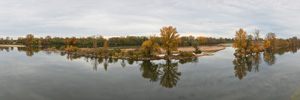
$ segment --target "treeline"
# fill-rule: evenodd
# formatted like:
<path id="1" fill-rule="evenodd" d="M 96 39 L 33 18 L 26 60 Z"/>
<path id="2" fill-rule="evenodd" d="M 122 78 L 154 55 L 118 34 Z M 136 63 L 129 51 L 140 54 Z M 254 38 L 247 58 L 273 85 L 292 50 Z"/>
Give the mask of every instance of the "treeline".
<path id="1" fill-rule="evenodd" d="M 268 33 L 264 39 L 260 38 L 259 31 L 260 30 L 255 30 L 253 34 L 254 35 L 247 35 L 247 33 L 242 29 L 238 29 L 240 30 L 236 31 L 235 41 L 233 46 L 236 48 L 236 53 L 234 54 L 240 53 L 244 53 L 248 54 L 255 53 L 263 51 L 270 51 L 278 49 L 283 48 L 291 47 L 300 46 L 300 39 L 296 38 L 298 37 L 287 38 L 289 39 L 276 38 L 276 34 L 274 33 Z"/>
<path id="2" fill-rule="evenodd" d="M 219 37 L 221 38 L 207 37 L 201 36 L 197 37 L 191 36 L 183 36 L 179 38 L 181 39 L 180 47 L 181 46 L 194 46 L 192 45 L 196 42 L 200 45 L 206 45 L 213 44 L 228 43 L 232 43 L 234 42 L 234 38 L 225 38 Z"/>
<path id="3" fill-rule="evenodd" d="M 94 47 L 95 41 L 97 45 L 97 47 L 102 47 L 104 46 L 104 42 L 107 41 L 109 47 L 130 46 L 141 46 L 145 41 L 149 40 L 149 37 L 143 36 L 135 36 L 117 37 L 113 37 L 106 39 L 102 36 L 98 36 L 82 37 L 78 38 L 74 37 L 64 37 L 66 38 L 58 37 L 50 37 L 52 36 L 40 37 L 38 38 L 31 34 L 26 35 L 26 37 L 20 37 L 15 41 L 11 38 L 7 37 L 6 39 L 0 38 L 0 44 L 13 44 L 14 42 L 17 44 L 21 44 L 29 46 L 48 46 L 52 47 L 53 46 L 57 47 L 71 45 L 79 47 Z M 178 45 L 182 47 L 185 46 L 191 46 L 196 42 L 200 45 L 218 44 L 221 43 L 233 43 L 235 39 L 231 38 L 221 38 L 207 37 L 199 36 L 201 37 L 187 36 L 184 36 L 180 37 L 181 41 Z M 158 40 L 161 40 L 161 37 L 155 37 L 158 39 L 155 42 L 161 45 L 164 43 Z"/>
<path id="4" fill-rule="evenodd" d="M 78 38 L 74 37 L 64 37 L 66 38 L 58 37 L 54 37 L 48 36 L 44 37 L 36 38 L 32 34 L 28 34 L 25 38 L 21 37 L 18 38 L 16 42 L 16 43 L 30 46 L 34 45 L 45 46 L 53 46 L 58 47 L 62 46 L 71 45 L 81 47 L 93 47 L 95 43 L 98 46 L 96 47 L 100 47 L 104 46 L 104 42 L 107 41 L 108 41 L 108 45 L 111 47 L 120 46 L 141 46 L 144 41 L 148 40 L 148 38 L 143 36 L 136 36 L 118 37 L 113 37 L 108 39 L 108 40 L 106 39 L 102 36 L 98 36 L 82 37 Z"/>
<path id="5" fill-rule="evenodd" d="M 13 44 L 14 42 L 13 38 L 7 37 L 4 39 L 5 38 L 0 38 L 0 44 Z"/>

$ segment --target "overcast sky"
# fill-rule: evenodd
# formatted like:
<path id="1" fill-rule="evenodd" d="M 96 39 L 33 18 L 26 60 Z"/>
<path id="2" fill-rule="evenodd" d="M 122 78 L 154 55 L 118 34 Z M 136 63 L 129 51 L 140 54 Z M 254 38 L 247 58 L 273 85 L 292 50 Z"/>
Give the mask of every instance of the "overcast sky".
<path id="1" fill-rule="evenodd" d="M 300 0 L 1 0 L 0 5 L 0 37 L 12 36 L 13 37 L 24 36 L 27 34 L 33 34 L 38 37 L 47 35 L 63 37 L 69 37 L 73 36 L 80 37 L 84 36 L 101 35 L 106 37 L 135 35 L 140 36 L 147 36 L 155 34 L 159 34 L 159 29 L 163 26 L 175 26 L 181 35 L 207 36 L 218 37 L 234 37 L 234 34 L 237 29 L 241 28 L 245 29 L 248 33 L 252 33 L 254 29 L 259 29 L 263 35 L 269 32 L 274 32 L 279 37 L 285 38 L 300 35 Z"/>

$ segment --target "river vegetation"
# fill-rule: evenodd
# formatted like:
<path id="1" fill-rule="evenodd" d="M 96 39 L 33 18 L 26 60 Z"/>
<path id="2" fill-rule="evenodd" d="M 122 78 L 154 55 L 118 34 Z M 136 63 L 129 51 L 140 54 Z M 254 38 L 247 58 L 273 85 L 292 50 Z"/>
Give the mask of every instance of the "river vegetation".
<path id="1" fill-rule="evenodd" d="M 295 53 L 299 50 L 300 46 L 300 41 L 297 37 L 287 38 L 289 39 L 276 38 L 276 34 L 271 32 L 267 34 L 265 38 L 263 39 L 259 37 L 259 30 L 255 30 L 253 34 L 254 35 L 247 35 L 247 33 L 242 29 L 238 29 L 240 30 L 236 31 L 235 42 L 232 47 L 236 48 L 236 50 L 234 54 L 235 55 L 235 59 L 233 61 L 235 73 L 235 76 L 241 79 L 245 76 L 247 75 L 247 71 L 251 72 L 254 66 L 254 72 L 258 72 L 259 70 L 259 66 L 262 60 L 260 59 L 264 58 L 263 59 L 267 65 L 271 66 L 275 64 L 276 60 L 276 54 L 278 55 L 282 55 L 287 52 L 290 52 Z"/>
<path id="2" fill-rule="evenodd" d="M 233 39 L 225 38 L 220 38 L 218 39 L 210 37 L 204 37 L 184 36 L 180 37 L 178 33 L 176 28 L 172 26 L 165 26 L 160 29 L 160 37 L 152 36 L 148 37 L 144 36 L 138 36 L 116 37 L 112 37 L 107 39 L 102 36 L 98 36 L 82 37 L 79 38 L 75 37 L 67 37 L 63 38 L 59 37 L 53 37 L 49 36 L 37 38 L 33 35 L 29 34 L 24 38 L 20 36 L 17 40 L 13 40 L 8 37 L 5 39 L 0 39 L 0 44 L 22 44 L 30 47 L 35 46 L 48 48 L 45 50 L 52 51 L 59 50 L 65 53 L 76 55 L 84 56 L 105 57 L 123 58 L 138 59 L 160 59 L 165 58 L 194 57 L 199 54 L 203 52 L 199 49 L 199 45 L 205 45 L 225 43 L 229 43 L 233 41 Z M 190 51 L 178 51 L 178 47 L 184 47 L 186 46 L 192 46 L 195 50 L 194 52 Z M 166 54 L 166 57 L 159 57 L 160 54 Z M 178 54 L 174 55 L 174 51 L 177 51 Z M 129 47 L 132 49 L 125 49 Z"/>
<path id="3" fill-rule="evenodd" d="M 296 47 L 300 46 L 300 39 L 296 38 L 298 37 L 287 38 L 289 39 L 276 38 L 276 34 L 271 32 L 266 35 L 265 39 L 260 38 L 259 33 L 260 35 L 259 30 L 255 30 L 253 34 L 254 35 L 247 35 L 247 33 L 242 29 L 238 29 L 240 30 L 236 31 L 235 41 L 233 45 L 234 48 L 236 48 L 236 52 L 235 53 L 236 55 L 243 54 L 251 54 L 266 51 L 272 51 L 284 48 L 292 47 Z"/>

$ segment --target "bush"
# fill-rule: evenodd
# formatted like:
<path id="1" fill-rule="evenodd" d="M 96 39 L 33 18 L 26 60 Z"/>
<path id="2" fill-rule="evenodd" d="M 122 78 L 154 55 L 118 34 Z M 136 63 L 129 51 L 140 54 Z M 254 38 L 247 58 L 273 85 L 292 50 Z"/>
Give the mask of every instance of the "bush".
<path id="1" fill-rule="evenodd" d="M 117 53 L 120 53 L 122 51 L 118 48 L 114 48 L 113 50 Z"/>
<path id="2" fill-rule="evenodd" d="M 130 50 L 128 52 L 127 50 L 127 54 L 130 56 L 133 56 L 134 55 L 134 51 Z"/>
<path id="3" fill-rule="evenodd" d="M 193 57 L 195 55 L 191 52 L 181 51 L 179 52 L 179 56 L 184 57 Z"/>
<path id="4" fill-rule="evenodd" d="M 103 55 L 103 49 L 102 48 L 98 48 L 97 53 L 97 54 L 102 55 Z"/>
<path id="5" fill-rule="evenodd" d="M 119 55 L 119 53 L 115 53 L 115 55 L 113 56 L 118 57 Z"/>
<path id="6" fill-rule="evenodd" d="M 126 51 L 125 49 L 121 49 L 121 53 L 120 51 L 121 57 L 125 57 Z"/>
<path id="7" fill-rule="evenodd" d="M 60 50 L 65 50 L 65 48 L 66 47 L 62 46 L 61 45 Z"/>
<path id="8" fill-rule="evenodd" d="M 113 56 L 115 54 L 113 50 L 109 50 L 108 56 Z"/>
<path id="9" fill-rule="evenodd" d="M 77 52 L 81 50 L 77 47 L 75 46 L 71 49 L 73 49 L 73 51 Z"/>
<path id="10" fill-rule="evenodd" d="M 52 49 L 56 49 L 57 48 L 53 46 Z"/>
<path id="11" fill-rule="evenodd" d="M 197 54 L 201 54 L 203 52 L 200 50 L 198 50 L 193 53 Z"/>

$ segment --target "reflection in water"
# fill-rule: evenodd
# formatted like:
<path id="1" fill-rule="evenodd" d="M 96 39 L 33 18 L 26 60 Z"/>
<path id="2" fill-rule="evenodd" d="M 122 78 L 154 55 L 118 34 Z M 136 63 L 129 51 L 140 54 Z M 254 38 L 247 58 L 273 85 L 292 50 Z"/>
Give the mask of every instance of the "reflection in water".
<path id="1" fill-rule="evenodd" d="M 27 56 L 32 57 L 30 56 L 34 56 L 34 53 L 38 53 L 44 49 L 45 48 L 37 47 L 17 47 L 18 52 L 25 52 Z M 0 51 L 4 51 L 5 49 L 6 52 L 10 52 L 14 50 L 14 47 L 0 47 Z M 52 52 L 46 51 L 44 52 L 48 55 L 52 54 L 50 53 Z"/>
<path id="2" fill-rule="evenodd" d="M 298 87 L 295 93 L 291 95 L 291 100 L 300 100 L 300 87 Z"/>
<path id="3" fill-rule="evenodd" d="M 198 58 L 186 58 L 188 59 L 171 60 L 167 60 L 166 59 L 164 63 L 156 63 L 152 62 L 149 60 L 141 61 L 137 61 L 137 63 L 139 63 L 141 73 L 143 78 L 148 79 L 152 82 L 158 82 L 159 80 L 160 85 L 167 88 L 171 88 L 176 87 L 178 81 L 180 80 L 181 72 L 178 72 L 178 67 L 179 63 L 182 64 L 193 62 L 191 63 L 196 63 L 198 62 Z M 109 64 L 114 63 L 116 63 L 120 60 L 116 58 L 100 58 L 84 56 L 80 56 L 76 54 L 69 54 L 61 52 L 60 55 L 62 56 L 66 56 L 66 59 L 72 61 L 76 59 L 79 59 L 83 57 L 86 62 L 91 64 L 92 66 L 93 71 L 97 71 L 99 65 L 103 64 L 104 70 L 107 71 L 108 69 Z M 31 56 L 30 57 L 34 55 L 34 53 L 39 53 L 39 52 L 44 49 L 40 48 L 26 47 L 17 48 L 19 52 L 25 52 L 27 56 Z M 120 64 L 123 68 L 125 68 L 127 64 L 132 65 L 133 64 L 135 60 L 129 59 L 126 61 L 125 59 L 121 59 Z M 5 50 L 5 51 L 9 52 L 13 50 L 13 48 L 0 48 L 1 51 Z M 51 54 L 51 52 L 46 52 L 47 56 Z"/>
<path id="4" fill-rule="evenodd" d="M 181 76 L 181 72 L 178 72 L 178 62 L 172 62 L 172 60 L 166 60 L 166 62 L 165 63 L 161 63 L 157 64 L 150 61 L 151 60 L 145 60 L 147 61 L 143 61 L 140 65 L 140 71 L 142 72 L 142 76 L 147 79 L 150 79 L 150 82 L 158 82 L 156 81 L 160 80 L 160 85 L 167 88 L 172 88 L 177 85 L 177 83 L 180 79 L 179 77 Z M 196 58 L 192 58 L 190 59 L 182 59 L 178 61 L 182 63 L 183 64 L 182 62 L 188 63 L 189 62 L 198 62 L 198 59 Z"/>
<path id="5" fill-rule="evenodd" d="M 140 71 L 142 72 L 142 76 L 145 78 L 150 79 L 150 82 L 157 82 L 159 78 L 158 78 L 161 74 L 161 69 L 160 71 L 159 65 L 154 63 L 149 60 L 145 60 L 147 61 L 143 61 L 140 65 Z"/>
<path id="6" fill-rule="evenodd" d="M 179 76 L 181 76 L 181 72 L 178 72 L 178 62 L 175 62 L 177 63 L 170 61 L 172 60 L 167 60 L 165 64 L 160 64 L 161 68 L 162 66 L 163 71 L 162 71 L 163 73 L 161 77 L 160 84 L 161 85 L 164 87 L 169 88 L 173 88 L 174 85 L 175 87 L 177 83 L 180 79 Z"/>
<path id="7" fill-rule="evenodd" d="M 261 62 L 261 57 L 261 53 L 248 54 L 236 53 L 235 58 L 233 61 L 235 73 L 235 76 L 241 79 L 247 75 L 247 72 L 251 72 L 253 68 L 255 73 L 259 71 L 259 66 Z M 271 66 L 275 64 L 276 62 L 276 54 L 281 55 L 282 55 L 287 52 L 296 53 L 299 49 L 299 47 L 291 47 L 289 48 L 282 48 L 277 50 L 271 51 L 265 51 L 262 53 L 263 55 L 263 59 L 267 65 Z"/>
<path id="8" fill-rule="evenodd" d="M 198 62 L 198 58 L 190 58 L 186 59 L 180 59 L 180 60 L 176 62 L 172 62 L 172 60 L 166 60 L 166 62 L 164 63 L 156 63 L 149 61 L 151 60 L 139 61 L 136 62 L 142 62 L 138 65 L 140 66 L 140 70 L 142 73 L 142 77 L 146 79 L 150 79 L 150 82 L 158 82 L 156 81 L 160 80 L 160 85 L 167 88 L 172 88 L 178 84 L 176 83 L 180 80 L 181 72 L 178 72 L 178 63 L 182 64 L 189 63 L 189 62 L 196 63 Z M 118 62 L 119 60 L 116 58 L 98 58 L 84 57 L 85 61 L 91 63 L 93 67 L 93 70 L 96 71 L 98 70 L 98 65 L 102 64 L 103 63 L 104 70 L 107 71 L 108 69 L 109 64 Z M 132 65 L 133 64 L 135 60 L 129 59 L 127 60 L 127 64 L 125 59 L 121 59 L 120 64 L 124 69 L 126 66 L 126 64 Z M 75 55 L 71 55 L 67 54 L 67 59 L 71 60 L 80 58 L 80 57 Z M 62 54 L 60 55 L 66 55 L 64 54 L 60 53 Z"/>
<path id="9" fill-rule="evenodd" d="M 5 50 L 7 52 L 13 51 L 14 48 L 12 47 L 0 47 L 0 51 L 4 51 Z"/>

